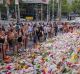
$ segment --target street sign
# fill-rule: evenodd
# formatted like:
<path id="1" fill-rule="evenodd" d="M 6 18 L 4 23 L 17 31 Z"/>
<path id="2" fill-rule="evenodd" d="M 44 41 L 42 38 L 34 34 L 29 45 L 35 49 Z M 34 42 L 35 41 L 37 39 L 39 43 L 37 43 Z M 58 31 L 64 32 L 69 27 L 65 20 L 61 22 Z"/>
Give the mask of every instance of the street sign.
<path id="1" fill-rule="evenodd" d="M 0 0 L 0 4 L 3 4 L 3 0 Z"/>

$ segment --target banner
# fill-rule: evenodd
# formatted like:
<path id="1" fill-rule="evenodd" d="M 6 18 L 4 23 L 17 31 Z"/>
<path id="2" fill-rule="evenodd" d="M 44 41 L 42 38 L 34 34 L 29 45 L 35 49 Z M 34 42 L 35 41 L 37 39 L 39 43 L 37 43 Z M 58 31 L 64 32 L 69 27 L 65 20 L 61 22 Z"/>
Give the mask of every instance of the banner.
<path id="1" fill-rule="evenodd" d="M 48 4 L 49 0 L 22 0 L 22 2 L 27 3 L 39 3 Z"/>
<path id="2" fill-rule="evenodd" d="M 0 0 L 0 4 L 3 4 L 3 0 Z"/>

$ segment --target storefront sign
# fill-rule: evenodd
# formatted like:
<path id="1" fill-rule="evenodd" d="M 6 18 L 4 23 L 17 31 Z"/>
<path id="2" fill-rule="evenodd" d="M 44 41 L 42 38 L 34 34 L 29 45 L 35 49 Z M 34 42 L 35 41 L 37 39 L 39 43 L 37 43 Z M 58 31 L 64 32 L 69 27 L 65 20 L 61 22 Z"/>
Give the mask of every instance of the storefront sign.
<path id="1" fill-rule="evenodd" d="M 27 15 L 26 20 L 33 20 L 33 17 L 32 16 L 28 16 Z"/>

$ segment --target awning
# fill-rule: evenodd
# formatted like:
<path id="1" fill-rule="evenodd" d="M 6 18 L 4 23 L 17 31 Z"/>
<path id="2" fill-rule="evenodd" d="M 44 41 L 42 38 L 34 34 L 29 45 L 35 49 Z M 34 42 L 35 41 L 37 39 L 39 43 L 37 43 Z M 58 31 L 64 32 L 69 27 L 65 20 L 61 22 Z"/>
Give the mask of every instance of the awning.
<path id="1" fill-rule="evenodd" d="M 48 4 L 49 2 L 49 0 L 22 0 L 22 2 L 27 3 L 39 3 Z"/>

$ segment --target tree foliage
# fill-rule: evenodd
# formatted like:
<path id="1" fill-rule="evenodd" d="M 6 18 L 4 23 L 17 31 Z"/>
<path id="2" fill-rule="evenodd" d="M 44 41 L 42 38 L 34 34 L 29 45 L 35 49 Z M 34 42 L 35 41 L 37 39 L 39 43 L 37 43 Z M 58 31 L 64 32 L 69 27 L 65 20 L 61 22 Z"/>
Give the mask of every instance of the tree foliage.
<path id="1" fill-rule="evenodd" d="M 68 15 L 69 13 L 72 12 L 72 8 L 71 8 L 71 5 L 68 2 L 67 0 L 61 0 L 61 11 L 62 11 L 62 15 Z M 50 2 L 49 2 L 49 9 L 51 13 L 54 11 L 54 14 L 57 16 L 57 12 L 58 12 L 58 4 L 56 0 L 54 0 L 54 3 L 53 3 L 53 0 L 50 0 Z M 55 4 L 53 5 L 53 4 Z M 53 9 L 53 10 L 52 10 Z"/>
<path id="2" fill-rule="evenodd" d="M 75 14 L 76 13 L 80 14 L 80 0 L 74 0 L 72 3 L 72 10 Z"/>
<path id="3" fill-rule="evenodd" d="M 61 8 L 62 12 L 63 15 L 68 15 L 71 11 L 71 6 L 68 2 L 67 0 L 62 0 L 61 5 L 62 10 Z"/>

